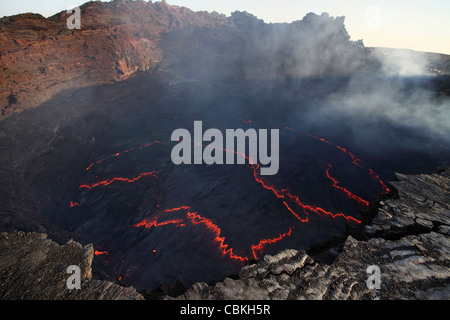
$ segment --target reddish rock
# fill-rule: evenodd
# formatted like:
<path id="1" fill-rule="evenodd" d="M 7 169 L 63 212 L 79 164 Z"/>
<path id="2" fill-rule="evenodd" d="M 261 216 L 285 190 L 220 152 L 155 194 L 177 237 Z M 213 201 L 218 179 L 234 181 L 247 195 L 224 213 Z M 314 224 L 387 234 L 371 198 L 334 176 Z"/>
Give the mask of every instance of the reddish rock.
<path id="1" fill-rule="evenodd" d="M 62 90 L 73 87 L 80 87 L 113 82 L 128 79 L 134 72 L 151 70 L 161 61 L 162 55 L 159 43 L 162 35 L 172 29 L 191 24 L 198 25 L 206 25 L 223 22 L 225 17 L 214 14 L 195 13 L 187 9 L 168 5 L 163 2 L 155 3 L 139 1 L 127 2 L 115 1 L 107 3 L 90 2 L 81 6 L 81 29 L 69 30 L 66 24 L 67 20 L 71 15 L 64 11 L 46 19 L 38 14 L 27 13 L 0 19 L 0 81 L 1 85 L 0 96 L 0 108 L 6 116 L 14 112 L 37 106 Z M 11 105 L 7 99 L 13 91 L 17 102 Z"/>

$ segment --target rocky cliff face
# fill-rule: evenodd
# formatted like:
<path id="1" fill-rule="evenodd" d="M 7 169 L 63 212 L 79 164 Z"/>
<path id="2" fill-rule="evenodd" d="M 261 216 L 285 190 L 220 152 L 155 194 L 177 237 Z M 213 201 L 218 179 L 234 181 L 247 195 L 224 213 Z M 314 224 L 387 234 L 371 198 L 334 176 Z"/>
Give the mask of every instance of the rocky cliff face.
<path id="1" fill-rule="evenodd" d="M 87 86 L 126 79 L 135 72 L 152 70 L 161 60 L 162 55 L 159 43 L 164 33 L 183 23 L 200 23 L 209 24 L 206 20 L 186 9 L 171 7 L 163 3 L 147 3 L 142 1 L 132 2 L 115 1 L 110 3 L 90 2 L 81 7 L 81 29 L 68 30 L 66 23 L 71 14 L 62 12 L 47 19 L 37 14 L 24 14 L 0 19 L 0 64 L 1 68 L 0 79 L 2 89 L 0 96 L 4 115 L 38 105 L 60 91 L 68 88 Z M 216 16 L 210 15 L 210 21 Z"/>
<path id="2" fill-rule="evenodd" d="M 91 244 L 83 247 L 78 242 L 70 241 L 63 246 L 59 245 L 47 238 L 47 234 L 16 232 L 18 233 L 0 233 L 0 276 L 2 280 L 0 286 L 0 299 L 5 300 L 11 299 L 16 300 L 142 300 L 143 298 L 133 287 L 126 288 L 111 282 L 94 279 L 92 275 L 92 262 L 94 255 L 94 249 Z M 67 273 L 67 268 L 73 265 L 78 266 L 80 270 L 81 289 L 69 289 L 66 283 L 71 274 Z"/>
<path id="3" fill-rule="evenodd" d="M 222 281 L 211 286 L 204 283 L 198 283 L 177 299 L 223 299 L 227 300 L 240 299 L 339 299 L 450 299 L 450 167 L 438 173 L 430 175 L 397 175 L 398 180 L 391 183 L 398 192 L 398 197 L 380 202 L 380 208 L 373 221 L 357 234 L 348 236 L 340 253 L 333 247 L 321 255 L 336 255 L 336 259 L 330 264 L 324 263 L 319 254 L 315 259 L 306 253 L 293 250 L 286 250 L 274 256 L 266 256 L 263 261 L 244 267 L 236 278 L 226 278 Z M 366 272 L 369 266 L 378 266 L 380 270 L 380 289 L 370 289 L 367 284 L 370 274 Z"/>
<path id="4" fill-rule="evenodd" d="M 349 41 L 349 35 L 345 29 L 343 17 L 332 18 L 325 14 L 321 16 L 310 13 L 301 21 L 290 24 L 268 24 L 247 13 L 235 12 L 230 18 L 216 13 L 195 12 L 183 7 L 169 6 L 165 2 L 123 1 L 90 2 L 80 7 L 81 29 L 70 30 L 67 26 L 67 21 L 71 14 L 63 12 L 47 18 L 37 14 L 23 14 L 0 19 L 0 97 L 1 119 L 15 112 L 37 106 L 64 89 L 109 83 L 126 79 L 138 71 L 162 71 L 175 80 L 203 77 L 268 78 L 272 77 L 317 76 L 324 74 L 332 75 L 355 70 L 363 65 L 367 58 L 362 44 Z"/>

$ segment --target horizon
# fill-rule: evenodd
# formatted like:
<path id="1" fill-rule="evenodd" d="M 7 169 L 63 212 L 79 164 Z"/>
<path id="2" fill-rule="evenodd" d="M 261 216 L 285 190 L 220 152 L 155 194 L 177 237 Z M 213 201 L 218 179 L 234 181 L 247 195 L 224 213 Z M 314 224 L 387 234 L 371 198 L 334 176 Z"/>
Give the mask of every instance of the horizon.
<path id="1" fill-rule="evenodd" d="M 420 0 L 412 1 L 406 5 L 400 0 L 358 0 L 341 0 L 337 1 L 325 0 L 310 1 L 292 0 L 285 0 L 282 4 L 263 0 L 230 0 L 226 2 L 206 0 L 167 0 L 169 5 L 186 7 L 194 11 L 216 12 L 230 16 L 231 12 L 238 11 L 246 11 L 267 23 L 288 23 L 300 20 L 309 12 L 320 14 L 326 11 L 331 17 L 345 16 L 345 25 L 352 41 L 363 40 L 365 47 L 380 47 L 446 54 L 450 55 L 450 41 L 443 41 L 443 39 L 450 39 L 450 21 L 447 16 L 450 11 L 450 2 L 443 0 L 434 0 L 426 1 Z M 40 1 L 26 0 L 11 2 L 7 0 L 1 0 L 0 17 L 9 16 L 29 12 L 41 14 L 46 18 L 72 7 L 79 6 L 87 2 L 83 0 L 44 0 Z"/>

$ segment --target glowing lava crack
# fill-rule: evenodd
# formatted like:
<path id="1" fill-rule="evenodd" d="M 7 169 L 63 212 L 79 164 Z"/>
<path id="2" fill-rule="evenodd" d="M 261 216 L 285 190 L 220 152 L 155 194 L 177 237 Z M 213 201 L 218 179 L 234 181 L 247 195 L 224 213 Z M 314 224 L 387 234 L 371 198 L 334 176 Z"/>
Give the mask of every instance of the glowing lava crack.
<path id="1" fill-rule="evenodd" d="M 226 242 L 226 238 L 222 236 L 222 232 L 219 226 L 213 222 L 213 220 L 202 216 L 195 212 L 191 212 L 190 207 L 186 206 L 183 206 L 178 208 L 168 209 L 160 213 L 156 216 L 152 218 L 147 218 L 132 226 L 135 227 L 155 228 L 171 224 L 181 227 L 185 226 L 188 221 L 194 226 L 201 225 L 205 227 L 214 237 L 213 244 L 217 245 L 219 250 L 223 256 L 227 256 L 231 259 L 237 261 L 244 262 L 249 260 L 249 256 L 238 255 L 234 253 L 234 249 L 230 247 Z M 265 245 L 276 243 L 291 235 L 294 227 L 290 227 L 288 232 L 281 234 L 274 238 L 260 240 L 257 245 L 251 245 L 252 255 L 254 259 L 258 259 L 258 253 L 262 253 Z M 173 219 L 159 222 L 159 220 L 163 215 L 181 211 L 185 211 L 185 219 Z"/>
<path id="2" fill-rule="evenodd" d="M 332 146 L 342 151 L 346 154 L 347 154 L 352 158 L 353 162 L 357 167 L 361 168 L 364 163 L 361 159 L 357 158 L 354 154 L 348 151 L 347 149 L 340 146 L 332 143 L 326 139 L 317 137 L 310 134 L 308 134 L 308 136 Z M 376 174 L 373 170 L 369 168 L 368 170 L 368 174 L 381 185 L 384 194 L 385 193 L 386 194 L 390 192 L 390 190 L 380 178 L 378 174 Z M 293 129 L 288 128 L 288 129 L 293 130 Z"/>
<path id="3" fill-rule="evenodd" d="M 326 175 L 328 179 L 330 179 L 333 183 L 333 187 L 337 189 L 342 191 L 347 197 L 356 201 L 367 208 L 369 206 L 369 202 L 355 195 L 345 188 L 338 185 L 340 183 L 336 179 L 331 176 L 329 172 L 332 167 L 329 163 L 329 167 L 326 171 Z"/>
<path id="4" fill-rule="evenodd" d="M 91 189 L 100 186 L 107 186 L 115 182 L 118 182 L 133 183 L 139 180 L 144 177 L 151 176 L 155 178 L 156 179 L 158 179 L 155 172 L 154 171 L 152 172 L 148 172 L 142 173 L 136 177 L 132 179 L 125 178 L 121 177 L 116 177 L 109 179 L 90 184 L 81 184 L 78 189 L 86 188 L 90 190 Z"/>

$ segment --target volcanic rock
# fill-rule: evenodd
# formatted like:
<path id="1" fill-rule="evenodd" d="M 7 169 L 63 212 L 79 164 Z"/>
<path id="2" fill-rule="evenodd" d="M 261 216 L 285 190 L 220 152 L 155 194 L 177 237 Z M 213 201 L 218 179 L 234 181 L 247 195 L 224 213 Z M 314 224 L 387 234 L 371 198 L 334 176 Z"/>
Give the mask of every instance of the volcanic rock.
<path id="1" fill-rule="evenodd" d="M 1 106 L 7 115 L 14 111 L 18 111 L 39 105 L 62 90 L 75 87 L 82 87 L 124 80 L 137 71 L 150 71 L 161 61 L 162 53 L 159 44 L 162 35 L 178 25 L 193 24 L 210 24 L 219 19 L 218 15 L 210 15 L 205 19 L 184 8 L 172 7 L 164 3 L 147 3 L 142 1 L 130 2 L 120 2 L 116 1 L 111 3 L 91 2 L 81 6 L 81 29 L 68 29 L 65 21 L 72 15 L 64 11 L 48 18 L 35 14 L 27 13 L 0 19 L 0 65 L 2 69 L 0 75 L 1 91 L 0 96 Z M 7 101 L 12 94 L 18 103 L 12 104 Z"/>
<path id="2" fill-rule="evenodd" d="M 365 227 L 365 232 L 371 236 L 398 237 L 403 234 L 425 232 L 435 229 L 444 230 L 449 223 L 450 219 L 450 208 L 449 204 L 450 192 L 450 185 L 449 181 L 450 173 L 448 169 L 443 169 L 443 172 L 430 175 L 411 175 L 395 174 L 398 180 L 390 183 L 397 190 L 399 199 L 389 199 L 381 203 L 379 210 L 371 225 Z"/>
<path id="3" fill-rule="evenodd" d="M 114 300 L 140 300 L 144 298 L 132 287 L 124 287 L 108 281 L 97 280 L 92 277 L 92 262 L 94 255 L 94 249 L 91 244 L 84 247 L 75 241 L 69 241 L 64 246 L 60 246 L 52 240 L 48 239 L 46 234 L 18 232 L 14 233 L 0 233 L 0 279 L 2 279 L 0 286 L 0 299 L 5 300 Z M 67 268 L 72 265 L 80 267 L 81 289 L 68 289 L 66 282 L 70 276 L 67 272 Z"/>
<path id="4" fill-rule="evenodd" d="M 243 268 L 237 279 L 226 278 L 222 281 L 210 286 L 204 283 L 197 283 L 178 299 L 201 300 L 222 299 L 226 300 L 241 299 L 259 300 L 268 299 L 278 300 L 287 299 L 339 300 L 384 299 L 450 299 L 450 207 L 449 198 L 450 168 L 446 168 L 439 173 L 428 175 L 409 175 L 397 174 L 398 181 L 390 182 L 398 192 L 398 199 L 390 199 L 380 202 L 379 212 L 371 225 L 366 226 L 360 241 L 350 235 L 345 242 L 343 249 L 334 262 L 328 265 L 317 260 L 302 251 L 286 250 L 274 256 L 265 256 L 264 260 Z M 381 272 L 380 277 L 381 284 L 380 289 L 373 289 L 367 284 L 371 274 L 367 273 L 368 266 L 378 266 Z"/>

